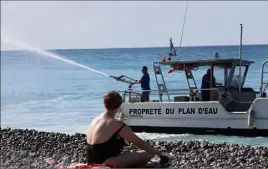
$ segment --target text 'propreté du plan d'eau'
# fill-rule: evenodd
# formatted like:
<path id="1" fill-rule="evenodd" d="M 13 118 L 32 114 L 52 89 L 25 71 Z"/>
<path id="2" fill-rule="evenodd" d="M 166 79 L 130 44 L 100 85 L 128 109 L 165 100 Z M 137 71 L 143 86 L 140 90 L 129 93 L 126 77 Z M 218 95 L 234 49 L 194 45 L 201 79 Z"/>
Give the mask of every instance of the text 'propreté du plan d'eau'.
<path id="1" fill-rule="evenodd" d="M 158 108 L 149 108 L 145 109 L 129 109 L 129 114 L 132 115 L 160 115 L 165 114 L 169 115 L 176 114 L 213 114 L 211 115 L 219 113 L 218 112 L 218 108 L 168 108 L 164 109 Z"/>

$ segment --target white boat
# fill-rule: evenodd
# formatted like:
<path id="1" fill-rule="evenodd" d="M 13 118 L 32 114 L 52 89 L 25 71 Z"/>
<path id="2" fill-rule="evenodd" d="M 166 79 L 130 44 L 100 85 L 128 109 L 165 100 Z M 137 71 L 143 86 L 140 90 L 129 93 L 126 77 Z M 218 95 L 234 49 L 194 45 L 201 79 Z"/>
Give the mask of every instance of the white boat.
<path id="1" fill-rule="evenodd" d="M 122 108 L 118 114 L 118 118 L 126 123 L 135 132 L 160 133 L 167 133 L 180 134 L 184 133 L 199 134 L 215 134 L 245 136 L 268 136 L 268 100 L 266 92 L 268 85 L 268 81 L 264 81 L 264 75 L 268 70 L 264 70 L 266 65 L 268 67 L 268 60 L 264 61 L 261 68 L 260 91 L 254 91 L 254 88 L 245 87 L 244 84 L 248 74 L 249 68 L 255 61 L 243 60 L 241 56 L 242 52 L 242 23 L 241 28 L 239 59 L 232 58 L 220 59 L 218 57 L 215 59 L 187 61 L 166 61 L 165 59 L 160 62 L 153 62 L 153 68 L 158 89 L 150 91 L 150 102 L 140 102 L 141 91 L 135 91 L 131 88 L 135 81 L 127 77 L 121 76 L 115 79 L 130 84 L 128 89 L 124 91 L 118 91 L 122 94 L 123 100 Z M 164 66 L 172 67 L 169 73 L 176 72 L 184 72 L 189 89 L 168 90 L 161 68 Z M 211 72 L 209 75 L 210 79 L 215 78 L 217 83 L 210 81 L 209 86 L 205 91 L 209 91 L 209 95 L 204 99 L 201 94 L 201 89 L 197 87 L 196 82 L 193 75 L 193 71 L 197 71 L 204 66 L 210 68 Z M 151 99 L 156 96 L 158 99 Z"/>
<path id="2" fill-rule="evenodd" d="M 245 136 L 268 136 L 268 99 L 265 91 L 268 85 L 268 82 L 264 82 L 264 74 L 268 72 L 264 72 L 264 68 L 268 61 L 263 62 L 261 72 L 261 78 L 260 91 L 256 91 L 252 88 L 248 88 L 244 87 L 244 83 L 247 77 L 249 67 L 255 62 L 247 60 L 237 59 L 229 58 L 231 59 L 215 59 L 205 60 L 185 61 L 153 62 L 153 68 L 157 84 L 158 90 L 150 90 L 150 97 L 158 96 L 158 100 L 153 100 L 149 102 L 140 102 L 140 93 L 143 91 L 135 91 L 129 86 L 128 90 L 118 92 L 122 93 L 123 101 L 122 109 L 119 113 L 119 117 L 123 121 L 136 132 L 159 133 L 170 133 L 215 134 Z M 205 90 L 210 90 L 210 101 L 204 101 L 200 93 L 201 89 L 197 87 L 192 71 L 196 71 L 203 66 L 209 66 L 212 71 L 211 77 L 216 77 L 217 81 L 222 80 L 220 84 L 213 84 L 210 81 L 210 88 Z M 187 93 L 185 95 L 185 90 L 168 90 L 162 72 L 161 66 L 168 66 L 172 67 L 171 72 L 181 71 L 185 72 L 188 85 Z M 241 83 L 239 83 L 239 78 L 240 60 L 241 62 Z M 190 81 L 194 82 L 192 87 Z M 127 82 L 126 78 L 122 81 Z"/>

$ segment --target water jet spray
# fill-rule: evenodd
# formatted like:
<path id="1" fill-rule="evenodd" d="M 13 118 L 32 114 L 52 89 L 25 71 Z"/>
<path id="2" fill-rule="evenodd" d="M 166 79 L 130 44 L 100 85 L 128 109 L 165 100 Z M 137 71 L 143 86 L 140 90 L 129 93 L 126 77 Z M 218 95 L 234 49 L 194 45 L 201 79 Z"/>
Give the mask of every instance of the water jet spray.
<path id="1" fill-rule="evenodd" d="M 50 57 L 55 59 L 60 60 L 69 64 L 80 67 L 85 69 L 102 75 L 108 77 L 110 77 L 118 81 L 120 81 L 131 85 L 135 83 L 135 80 L 123 75 L 118 77 L 114 76 L 108 74 L 97 70 L 84 65 L 68 59 L 50 52 L 45 51 L 40 49 L 26 44 L 19 41 L 15 40 L 2 36 L 1 39 L 1 43 L 2 41 L 8 43 L 9 43 L 16 46 L 24 49 L 41 55 Z"/>

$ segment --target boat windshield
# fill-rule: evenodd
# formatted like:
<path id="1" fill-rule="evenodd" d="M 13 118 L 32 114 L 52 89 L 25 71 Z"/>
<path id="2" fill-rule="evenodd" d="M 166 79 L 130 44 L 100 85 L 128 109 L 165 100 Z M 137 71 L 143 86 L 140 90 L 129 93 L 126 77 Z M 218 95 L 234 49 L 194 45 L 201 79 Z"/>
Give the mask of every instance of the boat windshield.
<path id="1" fill-rule="evenodd" d="M 239 66 L 236 66 L 234 72 L 232 80 L 230 86 L 235 89 L 239 89 Z M 244 83 L 245 77 L 246 66 L 241 66 L 241 88 Z"/>
<path id="2" fill-rule="evenodd" d="M 226 85 L 230 71 L 231 68 L 229 67 L 224 67 L 221 65 L 214 65 L 213 68 L 213 77 L 215 78 L 216 82 L 217 83 L 213 84 L 213 87 L 221 87 L 226 86 Z"/>

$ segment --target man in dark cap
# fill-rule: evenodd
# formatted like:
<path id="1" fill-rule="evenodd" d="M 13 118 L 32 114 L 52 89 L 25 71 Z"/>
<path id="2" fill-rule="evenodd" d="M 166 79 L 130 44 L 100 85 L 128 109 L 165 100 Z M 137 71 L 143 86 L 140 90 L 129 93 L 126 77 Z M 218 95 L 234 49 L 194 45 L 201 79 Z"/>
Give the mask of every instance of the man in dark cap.
<path id="1" fill-rule="evenodd" d="M 150 77 L 148 73 L 148 69 L 145 65 L 143 68 L 142 66 L 142 71 L 143 75 L 140 80 L 136 80 L 136 83 L 140 83 L 141 85 L 141 89 L 143 90 L 147 90 L 147 91 L 142 91 L 140 101 L 143 102 L 147 102 L 149 101 L 149 97 L 150 91 L 149 92 L 148 90 L 150 90 Z"/>
<path id="2" fill-rule="evenodd" d="M 223 85 L 220 83 L 216 83 L 216 80 L 211 69 L 207 69 L 207 73 L 203 76 L 202 80 L 201 91 L 202 97 L 204 102 L 205 101 L 210 101 L 210 90 L 209 90 L 211 88 L 210 84 L 210 80 L 212 76 L 212 86 L 219 85 Z M 208 90 L 202 90 L 203 89 L 208 89 Z"/>

